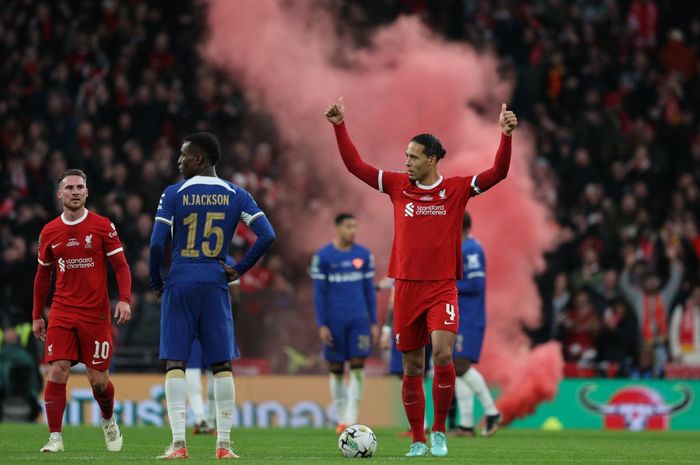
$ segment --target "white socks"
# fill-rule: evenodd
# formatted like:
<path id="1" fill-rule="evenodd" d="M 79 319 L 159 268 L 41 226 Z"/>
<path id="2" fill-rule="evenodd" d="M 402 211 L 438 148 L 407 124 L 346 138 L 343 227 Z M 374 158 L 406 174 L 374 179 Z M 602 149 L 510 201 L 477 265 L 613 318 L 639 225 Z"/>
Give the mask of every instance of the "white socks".
<path id="1" fill-rule="evenodd" d="M 206 371 L 207 377 L 207 418 L 207 422 L 208 426 L 212 428 L 216 426 L 216 410 L 214 390 L 214 378 L 213 374 L 210 369 Z"/>
<path id="2" fill-rule="evenodd" d="M 363 368 L 355 368 L 350 370 L 350 378 L 347 390 L 347 402 L 345 420 L 345 425 L 351 425 L 356 424 L 359 415 L 360 403 L 363 393 L 365 376 Z"/>
<path id="3" fill-rule="evenodd" d="M 233 412 L 235 397 L 235 387 L 231 371 L 222 371 L 214 375 L 214 392 L 216 408 L 216 416 L 217 444 L 226 443 L 230 443 L 230 434 L 233 417 Z"/>
<path id="4" fill-rule="evenodd" d="M 184 371 L 180 369 L 169 370 L 166 374 L 165 387 L 165 391 L 168 415 L 173 437 L 173 442 L 185 442 L 186 401 L 187 391 L 187 385 Z"/>
<path id="5" fill-rule="evenodd" d="M 456 377 L 455 382 L 455 390 L 454 394 L 456 398 L 460 416 L 460 426 L 466 428 L 474 428 L 474 417 L 473 413 L 474 407 L 474 391 L 469 386 L 462 375 L 462 377 Z"/>
<path id="6" fill-rule="evenodd" d="M 471 368 L 461 377 L 476 395 L 481 403 L 487 416 L 491 416 L 499 413 L 495 406 L 494 401 L 482 375 L 473 367 L 469 367 Z"/>
<path id="7" fill-rule="evenodd" d="M 197 368 L 187 368 L 185 372 L 187 384 L 187 398 L 194 415 L 196 424 L 199 424 L 205 420 L 204 409 L 204 404 L 202 394 L 201 369 Z"/>
<path id="8" fill-rule="evenodd" d="M 346 393 L 343 374 L 330 373 L 329 378 L 329 384 L 331 400 L 336 409 L 337 421 L 339 424 L 345 422 L 346 410 Z"/>

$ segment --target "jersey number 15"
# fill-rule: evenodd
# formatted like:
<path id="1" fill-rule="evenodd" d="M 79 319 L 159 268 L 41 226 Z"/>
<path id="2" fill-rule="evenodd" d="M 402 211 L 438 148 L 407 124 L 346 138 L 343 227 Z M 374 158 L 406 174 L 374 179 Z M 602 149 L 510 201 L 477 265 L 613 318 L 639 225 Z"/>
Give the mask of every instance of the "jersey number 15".
<path id="1" fill-rule="evenodd" d="M 221 227 L 212 225 L 214 221 L 225 219 L 225 213 L 221 212 L 209 212 L 206 213 L 201 250 L 205 257 L 217 257 L 223 248 L 224 242 L 224 232 Z M 181 250 L 181 256 L 188 257 L 200 257 L 200 251 L 195 249 L 198 218 L 198 213 L 192 213 L 185 217 L 183 221 L 184 225 L 188 227 L 187 235 L 186 248 Z M 213 234 L 215 238 L 215 244 L 213 248 L 210 247 L 210 239 Z"/>

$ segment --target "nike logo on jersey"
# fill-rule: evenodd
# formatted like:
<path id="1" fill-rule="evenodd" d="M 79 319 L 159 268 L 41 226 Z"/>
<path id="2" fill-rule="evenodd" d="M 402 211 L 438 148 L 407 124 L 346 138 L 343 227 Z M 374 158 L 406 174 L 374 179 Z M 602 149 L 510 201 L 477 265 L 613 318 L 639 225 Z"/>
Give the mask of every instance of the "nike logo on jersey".
<path id="1" fill-rule="evenodd" d="M 105 362 L 105 360 L 93 360 L 92 363 L 93 365 L 97 365 L 101 364 Z"/>
<path id="2" fill-rule="evenodd" d="M 408 406 L 413 405 L 418 403 L 418 401 L 413 401 L 415 402 L 404 402 L 404 405 Z"/>
<path id="3" fill-rule="evenodd" d="M 62 243 L 58 243 L 54 244 L 51 244 L 51 248 L 54 249 L 60 245 Z"/>
<path id="4" fill-rule="evenodd" d="M 444 325 L 454 325 L 455 323 L 456 322 L 452 322 L 445 320 L 444 323 Z"/>
<path id="5" fill-rule="evenodd" d="M 444 389 L 449 388 L 453 385 L 450 384 L 448 384 L 442 385 L 444 384 L 439 384 L 438 387 Z"/>

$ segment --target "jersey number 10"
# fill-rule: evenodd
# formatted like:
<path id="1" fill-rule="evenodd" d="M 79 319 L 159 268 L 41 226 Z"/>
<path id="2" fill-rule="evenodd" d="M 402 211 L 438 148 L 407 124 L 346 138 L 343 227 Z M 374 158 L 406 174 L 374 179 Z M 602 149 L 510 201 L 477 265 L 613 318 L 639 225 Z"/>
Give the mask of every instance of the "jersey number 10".
<path id="1" fill-rule="evenodd" d="M 207 257 L 217 257 L 223 248 L 224 242 L 224 232 L 221 227 L 212 225 L 214 221 L 225 219 L 225 213 L 221 212 L 208 212 L 206 214 L 201 249 L 202 253 Z M 195 249 L 198 218 L 198 213 L 192 213 L 185 217 L 183 221 L 184 225 L 188 227 L 187 236 L 186 248 L 181 250 L 181 256 L 188 257 L 200 257 L 200 251 Z M 215 244 L 213 248 L 210 247 L 210 239 L 212 235 L 215 237 Z"/>

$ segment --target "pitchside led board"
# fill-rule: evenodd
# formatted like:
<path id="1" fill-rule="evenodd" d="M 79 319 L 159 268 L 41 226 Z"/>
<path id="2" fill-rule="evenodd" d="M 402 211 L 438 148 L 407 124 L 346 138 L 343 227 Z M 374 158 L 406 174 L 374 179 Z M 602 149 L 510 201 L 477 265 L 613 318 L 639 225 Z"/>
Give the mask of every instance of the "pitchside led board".
<path id="1" fill-rule="evenodd" d="M 647 381 L 596 379 L 568 379 L 561 382 L 557 396 L 552 401 L 541 404 L 532 415 L 515 421 L 509 427 L 552 430 L 569 429 L 700 430 L 700 380 Z M 236 409 L 234 419 L 234 427 L 306 427 L 329 428 L 335 425 L 336 417 L 329 398 L 327 376 L 273 376 L 237 376 L 236 381 Z M 167 425 L 162 375 L 141 375 L 113 374 L 112 378 L 116 391 L 115 411 L 122 425 Z M 373 427 L 393 426 L 406 427 L 405 416 L 401 404 L 400 381 L 394 377 L 372 376 L 367 379 L 360 415 L 360 421 Z M 72 377 L 68 386 L 68 403 L 63 424 L 99 424 L 99 411 L 85 377 Z M 431 387 L 429 379 L 426 383 L 428 423 L 432 421 Z M 482 412 L 477 400 L 475 407 L 476 418 L 481 418 Z M 192 424 L 193 418 L 189 415 L 188 421 Z"/>
<path id="2" fill-rule="evenodd" d="M 700 430 L 700 380 L 622 380 L 600 379 L 567 379 L 561 382 L 558 393 L 553 401 L 541 404 L 533 414 L 513 423 L 511 427 L 526 428 L 540 428 L 548 430 L 569 429 L 624 429 L 636 431 L 649 430 Z"/>

